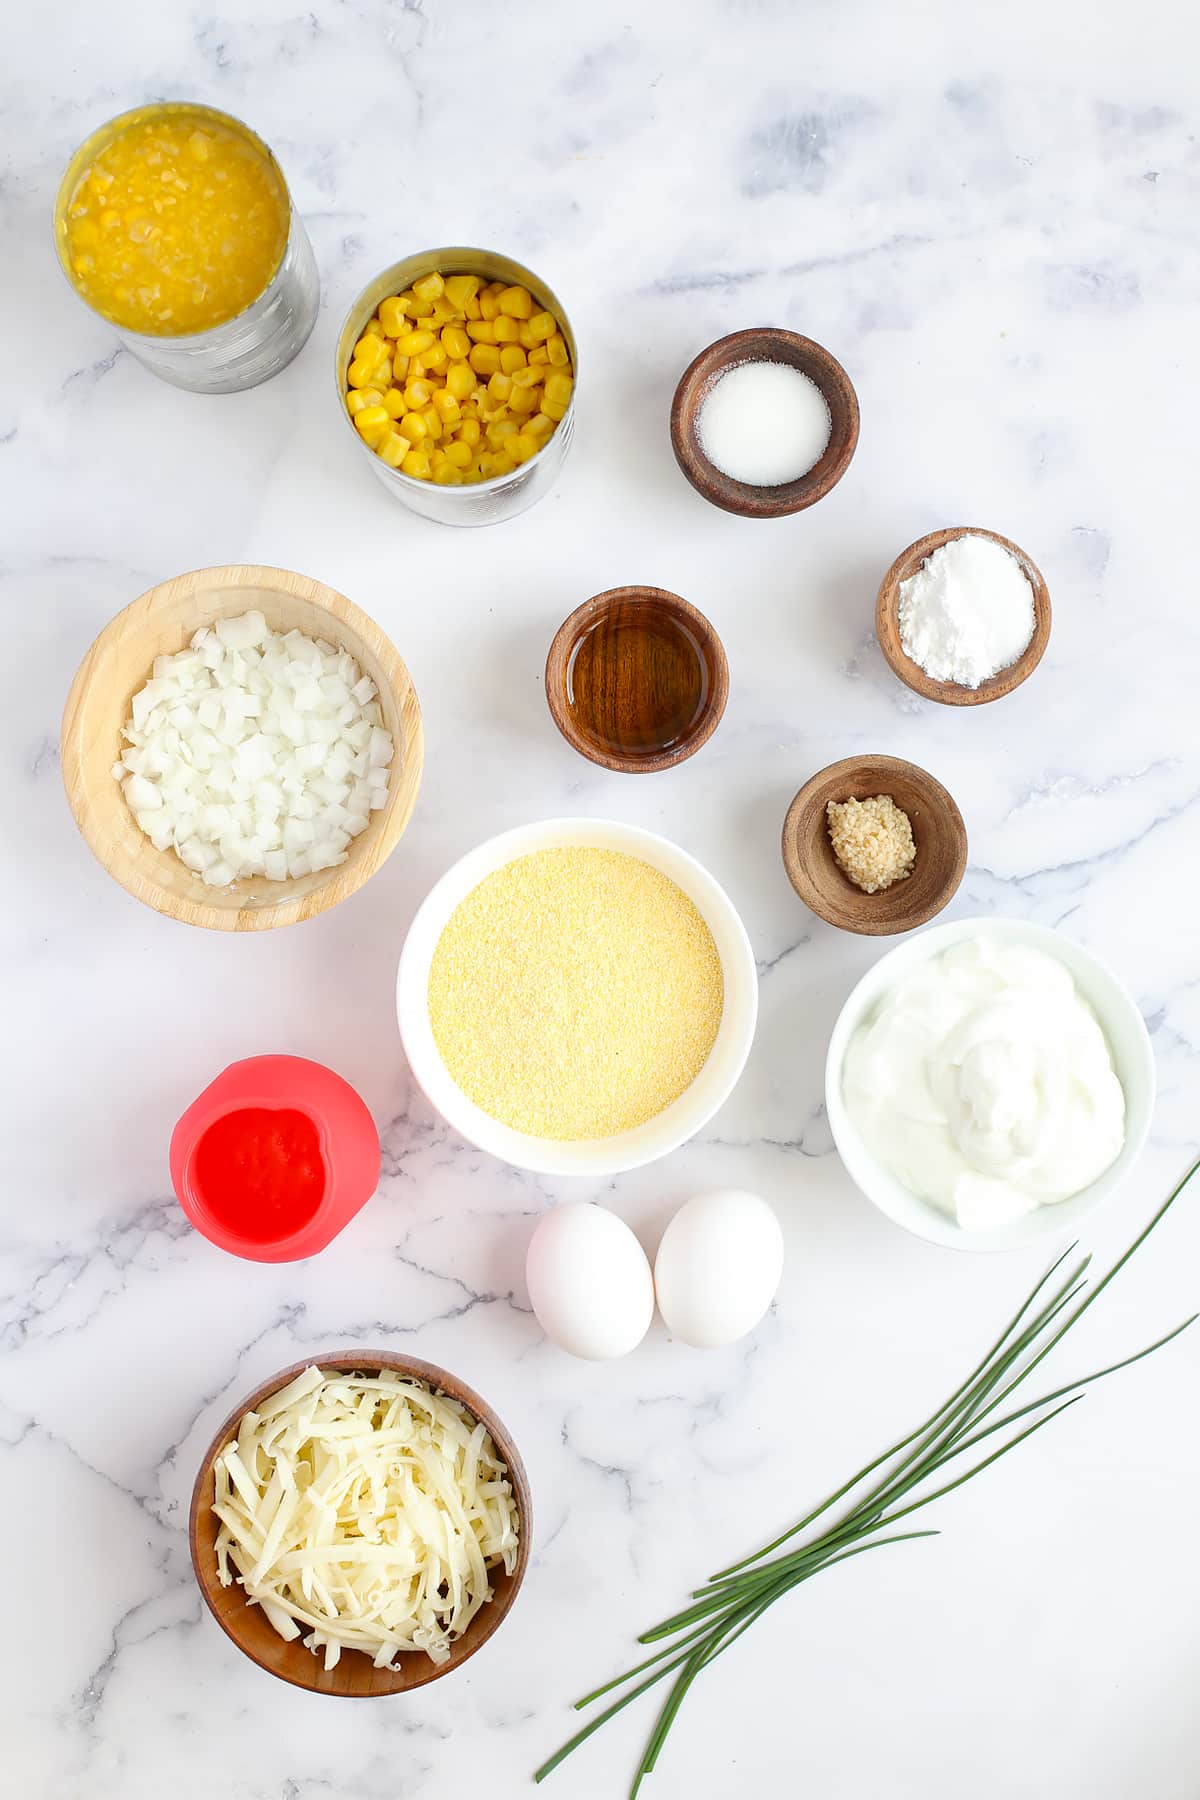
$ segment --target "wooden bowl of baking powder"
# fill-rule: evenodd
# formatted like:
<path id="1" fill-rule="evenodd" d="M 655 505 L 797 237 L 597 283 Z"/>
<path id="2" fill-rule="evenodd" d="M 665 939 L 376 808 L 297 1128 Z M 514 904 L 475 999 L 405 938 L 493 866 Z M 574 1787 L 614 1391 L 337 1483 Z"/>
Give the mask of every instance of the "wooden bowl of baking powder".
<path id="1" fill-rule="evenodd" d="M 1033 672 L 1041 660 L 1049 640 L 1051 625 L 1051 604 L 1046 584 L 1037 566 L 1021 548 L 1000 534 L 978 527 L 951 527 L 932 532 L 914 542 L 897 557 L 880 584 L 876 605 L 876 635 L 884 655 L 895 674 L 914 692 L 926 699 L 957 706 L 974 706 L 1005 697 L 1019 687 Z M 1015 559 L 1033 591 L 1034 629 L 1027 646 L 1016 660 L 976 686 L 932 678 L 903 648 L 899 613 L 901 584 L 915 575 L 923 563 L 948 543 L 966 536 L 982 537 L 1001 547 Z"/>

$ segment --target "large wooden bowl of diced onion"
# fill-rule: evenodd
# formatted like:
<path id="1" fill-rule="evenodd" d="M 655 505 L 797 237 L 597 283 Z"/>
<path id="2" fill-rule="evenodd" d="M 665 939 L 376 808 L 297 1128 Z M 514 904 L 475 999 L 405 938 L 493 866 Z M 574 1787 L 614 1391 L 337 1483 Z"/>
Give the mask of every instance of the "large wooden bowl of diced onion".
<path id="1" fill-rule="evenodd" d="M 259 1385 L 225 1420 L 201 1462 L 191 1501 L 189 1532 L 194 1573 L 209 1612 L 238 1649 L 268 1673 L 305 1690 L 345 1697 L 367 1697 L 414 1690 L 456 1669 L 492 1637 L 516 1599 L 528 1565 L 533 1525 L 529 1486 L 522 1460 L 500 1419 L 473 1389 L 436 1365 L 387 1352 L 362 1350 L 317 1357 L 284 1370 Z M 351 1404 L 368 1408 L 373 1435 L 364 1448 L 343 1423 Z M 439 1490 L 454 1502 L 433 1521 L 422 1516 Z M 411 1596 L 423 1583 L 425 1630 Z M 470 1551 L 472 1570 L 453 1554 L 456 1542 Z M 276 1513 L 292 1508 L 268 1544 Z M 255 1557 L 267 1565 L 256 1586 Z M 337 1505 L 323 1508 L 318 1498 L 328 1492 Z M 429 1630 L 431 1594 L 437 1619 Z M 389 1386 L 372 1392 L 373 1378 Z"/>
<path id="2" fill-rule="evenodd" d="M 98 861 L 129 893 L 158 911 L 188 924 L 229 931 L 255 931 L 291 924 L 325 911 L 358 889 L 384 862 L 401 838 L 415 803 L 424 761 L 421 711 L 409 672 L 394 646 L 377 624 L 342 594 L 307 576 L 266 566 L 237 565 L 189 572 L 150 589 L 109 622 L 84 657 L 70 689 L 62 724 L 61 766 L 68 799 L 79 830 Z M 114 768 L 119 764 L 134 697 L 150 679 L 156 658 L 175 656 L 202 627 L 261 613 L 273 633 L 297 632 L 348 654 L 377 691 L 377 704 L 394 749 L 386 795 L 335 866 L 274 879 L 263 873 L 242 876 L 227 885 L 214 886 L 182 860 L 174 848 L 158 848 L 139 826 Z"/>

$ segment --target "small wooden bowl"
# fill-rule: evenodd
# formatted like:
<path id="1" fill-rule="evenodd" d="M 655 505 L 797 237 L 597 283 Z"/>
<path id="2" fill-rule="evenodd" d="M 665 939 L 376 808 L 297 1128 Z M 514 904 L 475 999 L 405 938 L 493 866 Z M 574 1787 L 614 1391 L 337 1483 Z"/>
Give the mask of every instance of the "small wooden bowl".
<path id="1" fill-rule="evenodd" d="M 775 518 L 802 511 L 827 495 L 846 472 L 859 439 L 859 406 L 855 390 L 845 369 L 825 348 L 808 338 L 780 328 L 762 327 L 736 332 L 712 344 L 691 363 L 678 384 L 671 409 L 670 430 L 675 457 L 686 478 L 703 497 L 724 510 L 749 518 Z M 701 405 L 715 381 L 731 367 L 748 362 L 782 362 L 797 368 L 819 387 L 830 410 L 831 432 L 825 451 L 813 467 L 792 482 L 764 487 L 734 480 L 713 466 L 702 450 L 697 429 Z"/>
<path id="2" fill-rule="evenodd" d="M 782 834 L 783 861 L 792 886 L 811 911 L 838 928 L 864 935 L 892 935 L 924 925 L 945 907 L 959 886 L 967 863 L 967 838 L 963 819 L 950 793 L 929 774 L 910 762 L 887 756 L 845 758 L 814 775 L 795 796 L 787 813 Z M 826 811 L 828 801 L 862 800 L 888 793 L 910 819 L 917 855 L 911 875 L 879 893 L 867 894 L 853 884 L 837 862 L 829 836 Z"/>
<path id="3" fill-rule="evenodd" d="M 521 1459 L 501 1421 L 471 1388 L 436 1365 L 386 1352 L 365 1350 L 314 1358 L 292 1365 L 258 1386 L 226 1419 L 203 1459 L 191 1497 L 189 1539 L 194 1573 L 203 1599 L 223 1631 L 242 1652 L 265 1671 L 294 1686 L 316 1693 L 349 1697 L 369 1697 L 418 1689 L 459 1667 L 492 1637 L 512 1606 L 527 1570 L 531 1547 L 532 1511 L 528 1479 Z M 239 1581 L 223 1588 L 218 1577 L 215 1545 L 220 1524 L 212 1511 L 215 1490 L 214 1463 L 219 1452 L 235 1437 L 240 1419 L 312 1364 L 336 1372 L 375 1372 L 386 1368 L 420 1380 L 464 1405 L 487 1429 L 508 1470 L 520 1518 L 520 1541 L 515 1569 L 511 1577 L 501 1568 L 491 1574 L 494 1597 L 481 1608 L 444 1663 L 436 1666 L 422 1653 L 403 1654 L 398 1670 L 376 1669 L 370 1657 L 358 1650 L 345 1649 L 332 1671 L 298 1639 L 288 1642 L 277 1634 L 260 1607 L 249 1602 Z"/>
<path id="4" fill-rule="evenodd" d="M 673 767 L 695 754 L 711 737 L 723 715 L 729 690 L 729 667 L 721 640 L 706 616 L 685 600 L 666 590 L 643 586 L 626 586 L 595 595 L 570 614 L 552 640 L 545 669 L 545 691 L 552 719 L 563 736 L 578 752 L 596 764 L 617 772 L 653 772 Z M 694 646 L 702 674 L 702 694 L 697 714 L 683 735 L 661 751 L 640 744 L 632 698 L 634 690 L 654 688 L 654 669 L 617 659 L 612 672 L 608 726 L 604 742 L 582 728 L 571 705 L 572 677 L 576 652 L 591 630 L 635 625 L 640 610 L 667 616 Z"/>
<path id="5" fill-rule="evenodd" d="M 110 621 L 87 653 L 72 683 L 62 723 L 61 766 L 68 799 L 81 834 L 100 863 L 128 892 L 160 912 L 191 925 L 231 931 L 263 930 L 313 917 L 347 897 L 375 873 L 399 842 L 415 804 L 424 759 L 420 706 L 406 666 L 382 630 L 344 596 L 312 578 L 268 567 L 239 565 L 188 572 L 151 589 Z M 179 651 L 201 625 L 255 608 L 275 630 L 297 629 L 347 650 L 377 685 L 386 724 L 397 749 L 386 803 L 349 847 L 347 863 L 284 883 L 251 876 L 222 891 L 208 886 L 170 850 L 158 851 L 139 829 L 112 770 L 125 746 L 120 732 L 130 715 L 132 697 L 149 679 L 155 657 Z"/>
<path id="6" fill-rule="evenodd" d="M 1023 550 L 1002 535 L 977 527 L 953 527 L 933 532 L 911 544 L 894 562 L 880 585 L 876 605 L 876 635 L 889 666 L 910 689 L 925 698 L 949 705 L 977 705 L 1004 697 L 1021 685 L 1036 668 L 1046 650 L 1051 628 L 1051 605 L 1048 590 L 1040 571 Z M 1017 661 L 974 689 L 930 678 L 902 649 L 899 620 L 900 584 L 914 575 L 924 560 L 948 542 L 966 535 L 982 536 L 1001 546 L 1017 560 L 1033 589 L 1035 622 L 1032 640 Z"/>

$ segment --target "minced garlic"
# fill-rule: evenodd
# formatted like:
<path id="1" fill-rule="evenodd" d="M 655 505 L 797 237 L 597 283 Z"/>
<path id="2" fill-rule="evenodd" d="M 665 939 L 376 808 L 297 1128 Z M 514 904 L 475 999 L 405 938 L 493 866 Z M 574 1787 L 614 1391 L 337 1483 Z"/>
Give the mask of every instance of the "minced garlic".
<path id="1" fill-rule="evenodd" d="M 628 854 L 589 847 L 563 847 L 524 855 L 488 876 L 454 910 L 435 948 L 427 997 L 434 1040 L 451 1077 L 483 1111 L 509 1127 L 543 1139 L 578 1140 L 615 1135 L 654 1118 L 691 1085 L 712 1050 L 723 1012 L 723 970 L 711 932 L 693 902 L 665 874 Z"/>
<path id="2" fill-rule="evenodd" d="M 826 810 L 829 834 L 835 857 L 848 878 L 863 891 L 870 894 L 882 891 L 911 874 L 916 858 L 916 850 L 909 817 L 888 794 L 860 800 L 853 798 L 841 803 L 829 801 Z"/>

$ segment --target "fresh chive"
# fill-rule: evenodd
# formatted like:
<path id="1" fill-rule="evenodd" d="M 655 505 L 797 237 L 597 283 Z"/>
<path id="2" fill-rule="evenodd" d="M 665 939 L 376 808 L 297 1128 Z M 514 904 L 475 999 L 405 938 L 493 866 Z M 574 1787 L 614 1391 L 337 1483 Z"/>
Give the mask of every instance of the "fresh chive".
<path id="1" fill-rule="evenodd" d="M 744 1635 L 775 1602 L 820 1571 L 884 1545 L 938 1534 L 931 1530 L 872 1535 L 954 1492 L 1049 1424 L 1083 1397 L 1084 1389 L 1162 1349 L 1197 1320 L 1196 1314 L 1154 1342 L 1092 1373 L 1069 1382 L 997 1418 L 992 1417 L 1056 1347 L 1142 1245 L 1200 1167 L 1197 1158 L 1153 1217 L 1098 1283 L 1084 1294 L 1089 1257 L 1083 1257 L 1031 1317 L 1031 1310 L 1076 1246 L 1071 1244 L 1044 1273 L 989 1350 L 949 1399 L 918 1427 L 853 1476 L 797 1524 L 748 1557 L 724 1569 L 692 1593 L 690 1605 L 642 1635 L 642 1644 L 673 1640 L 644 1661 L 576 1703 L 585 1707 L 651 1670 L 649 1676 L 598 1714 L 537 1771 L 539 1783 L 602 1725 L 668 1676 L 674 1677 L 634 1777 L 629 1800 L 634 1800 L 656 1763 L 695 1678 Z M 881 1470 L 887 1469 L 875 1486 L 810 1543 L 776 1554 Z M 927 1492 L 924 1485 L 962 1455 L 1026 1419 L 1030 1422 L 964 1471 Z"/>

